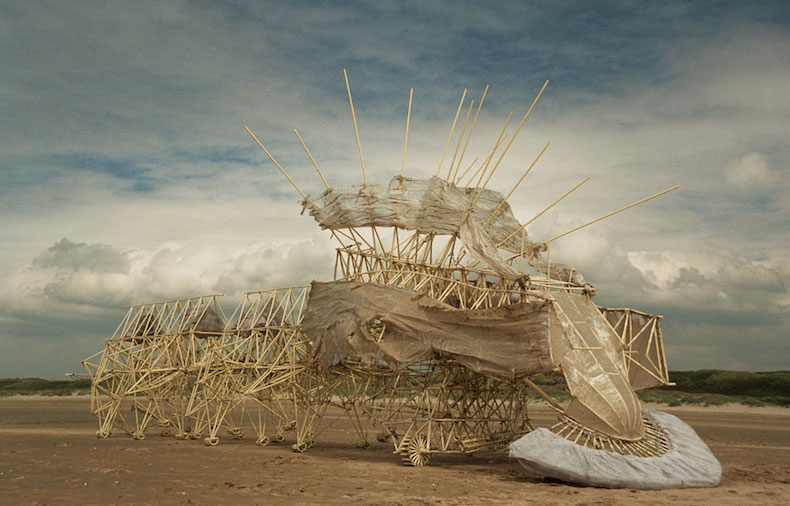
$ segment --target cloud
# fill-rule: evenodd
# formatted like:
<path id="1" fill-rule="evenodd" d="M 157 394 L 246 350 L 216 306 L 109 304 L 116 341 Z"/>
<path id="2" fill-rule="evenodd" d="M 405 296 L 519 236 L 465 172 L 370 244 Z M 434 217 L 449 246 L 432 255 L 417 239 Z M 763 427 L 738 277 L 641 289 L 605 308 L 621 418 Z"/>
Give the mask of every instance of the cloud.
<path id="1" fill-rule="evenodd" d="M 63 238 L 57 243 L 43 252 L 33 259 L 32 266 L 40 268 L 47 268 L 68 269 L 76 271 L 85 270 L 95 272 L 124 273 L 129 271 L 129 261 L 124 255 L 120 254 L 107 245 L 79 243 L 75 243 Z"/>
<path id="2" fill-rule="evenodd" d="M 757 190 L 770 188 L 776 179 L 774 173 L 768 167 L 765 157 L 759 153 L 753 152 L 745 155 L 738 160 L 727 167 L 725 173 L 727 183 L 741 190 Z"/>
<path id="3" fill-rule="evenodd" d="M 113 328 L 121 304 L 219 291 L 228 294 L 331 277 L 332 244 L 308 216 L 299 216 L 298 194 L 245 134 L 241 125 L 248 124 L 306 194 L 320 192 L 324 187 L 291 130 L 297 126 L 331 185 L 359 183 L 362 177 L 341 69 L 348 67 L 369 181 L 385 181 L 400 170 L 408 90 L 415 89 L 405 175 L 426 178 L 435 171 L 462 89 L 477 100 L 486 82 L 492 85 L 464 161 L 486 156 L 508 113 L 514 111 L 510 134 L 547 77 L 552 81 L 489 185 L 506 193 L 548 140 L 553 144 L 510 200 L 517 217 L 529 219 L 587 175 L 593 179 L 528 228 L 532 240 L 543 240 L 677 183 L 682 189 L 561 239 L 552 247 L 552 258 L 572 264 L 601 289 L 600 303 L 630 306 L 664 314 L 668 349 L 683 366 L 777 367 L 788 355 L 781 311 L 788 308 L 788 254 L 784 231 L 790 229 L 790 149 L 786 84 L 790 79 L 790 36 L 782 2 L 723 4 L 714 9 L 681 2 L 618 5 L 494 3 L 482 10 L 458 3 L 355 5 L 264 6 L 256 3 L 206 4 L 173 1 L 129 5 L 70 2 L 39 8 L 23 4 L 0 7 L 0 65 L 7 70 L 0 82 L 0 251 L 4 309 L 0 314 L 0 356 L 15 357 L 0 368 L 20 374 L 54 375 L 72 369 L 77 349 L 90 353 Z M 43 349 L 52 356 L 65 349 L 63 360 L 47 363 L 36 356 Z M 734 336 L 739 331 L 752 337 L 752 349 Z"/>
<path id="4" fill-rule="evenodd" d="M 165 247 L 153 250 L 132 250 L 121 252 L 107 245 L 76 243 L 64 238 L 35 257 L 29 268 L 8 278 L 4 284 L 4 291 L 5 317 L 26 314 L 60 314 L 62 318 L 77 319 L 100 310 L 126 305 L 222 292 L 232 298 L 246 290 L 263 289 L 308 284 L 312 279 L 329 277 L 331 267 L 331 244 L 326 236 L 316 235 L 313 239 L 276 247 L 259 241 L 251 242 L 239 250 L 209 246 L 196 247 L 192 245 Z"/>

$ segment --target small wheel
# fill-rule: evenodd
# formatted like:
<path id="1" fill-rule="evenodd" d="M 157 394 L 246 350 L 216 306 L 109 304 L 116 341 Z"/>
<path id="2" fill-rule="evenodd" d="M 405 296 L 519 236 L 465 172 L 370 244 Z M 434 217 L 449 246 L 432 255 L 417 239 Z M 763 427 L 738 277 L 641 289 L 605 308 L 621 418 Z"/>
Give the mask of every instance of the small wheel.
<path id="1" fill-rule="evenodd" d="M 243 434 L 243 432 L 241 428 L 239 427 L 234 427 L 227 430 L 228 434 L 232 436 L 238 436 L 239 434 Z"/>
<path id="2" fill-rule="evenodd" d="M 283 434 L 276 434 L 271 437 L 271 441 L 275 443 L 279 443 L 283 442 L 284 438 Z"/>
<path id="3" fill-rule="evenodd" d="M 202 434 L 198 433 L 193 432 L 188 434 L 189 439 L 193 439 L 194 440 L 198 439 L 201 435 Z"/>
<path id="4" fill-rule="evenodd" d="M 309 432 L 306 435 L 306 439 L 305 439 L 308 446 L 308 449 L 314 447 L 316 442 L 313 433 Z"/>
<path id="5" fill-rule="evenodd" d="M 262 436 L 256 440 L 256 444 L 259 446 L 268 446 L 270 442 L 270 440 L 268 436 Z"/>
<path id="6" fill-rule="evenodd" d="M 168 428 L 163 428 L 160 433 L 160 436 L 165 437 L 169 436 L 170 432 L 170 429 Z"/>
<path id="7" fill-rule="evenodd" d="M 178 432 L 177 434 L 176 432 L 175 438 L 181 440 L 185 440 L 189 439 L 189 435 L 186 433 L 182 432 Z"/>
<path id="8" fill-rule="evenodd" d="M 131 435 L 133 439 L 138 440 L 142 440 L 145 438 L 145 434 L 141 432 L 133 432 Z"/>
<path id="9" fill-rule="evenodd" d="M 295 429 L 297 422 L 296 420 L 291 420 L 288 424 L 282 427 L 284 431 L 285 430 L 291 430 Z"/>
<path id="10" fill-rule="evenodd" d="M 96 432 L 96 437 L 101 439 L 105 439 L 111 436 L 112 434 L 112 432 L 106 431 L 102 431 L 100 430 Z"/>
<path id="11" fill-rule="evenodd" d="M 401 444 L 401 457 L 404 464 L 409 466 L 420 467 L 427 465 L 430 459 L 430 453 L 426 437 L 420 433 L 412 437 L 405 437 Z"/>
<path id="12" fill-rule="evenodd" d="M 387 442 L 390 440 L 391 436 L 389 432 L 385 431 L 378 433 L 376 436 L 377 441 L 383 443 Z"/>
<path id="13" fill-rule="evenodd" d="M 357 441 L 356 446 L 357 448 L 364 449 L 369 447 L 371 445 L 370 444 L 367 440 L 361 439 Z"/>
<path id="14" fill-rule="evenodd" d="M 219 437 L 207 437 L 205 438 L 204 439 L 204 444 L 207 446 L 217 446 L 219 441 Z"/>
<path id="15" fill-rule="evenodd" d="M 302 453 L 304 452 L 310 447 L 307 442 L 303 442 L 301 443 L 296 443 L 291 446 L 291 447 L 294 452 Z"/>

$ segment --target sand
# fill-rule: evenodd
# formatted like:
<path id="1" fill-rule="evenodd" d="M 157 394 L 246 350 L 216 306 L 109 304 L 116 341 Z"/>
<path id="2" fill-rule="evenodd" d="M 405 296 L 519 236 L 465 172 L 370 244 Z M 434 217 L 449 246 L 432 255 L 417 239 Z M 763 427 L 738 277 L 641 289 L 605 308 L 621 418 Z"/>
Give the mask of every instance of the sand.
<path id="1" fill-rule="evenodd" d="M 95 438 L 96 423 L 89 411 L 89 398 L 82 396 L 57 398 L 17 397 L 0 399 L 0 503 L 9 504 L 444 504 L 790 504 L 790 409 L 737 406 L 658 408 L 678 416 L 696 429 L 722 463 L 724 472 L 718 488 L 656 491 L 610 490 L 572 486 L 531 476 L 502 452 L 462 456 L 437 456 L 424 468 L 403 467 L 389 444 L 373 442 L 369 449 L 357 449 L 352 426 L 341 417 L 319 440 L 315 448 L 301 455 L 291 451 L 290 442 L 258 448 L 252 440 L 223 439 L 218 447 L 206 447 L 199 441 L 180 441 L 170 437 L 159 437 L 153 429 L 143 442 L 121 435 L 105 440 Z M 545 425 L 554 417 L 548 409 L 538 404 L 531 413 L 537 422 Z"/>

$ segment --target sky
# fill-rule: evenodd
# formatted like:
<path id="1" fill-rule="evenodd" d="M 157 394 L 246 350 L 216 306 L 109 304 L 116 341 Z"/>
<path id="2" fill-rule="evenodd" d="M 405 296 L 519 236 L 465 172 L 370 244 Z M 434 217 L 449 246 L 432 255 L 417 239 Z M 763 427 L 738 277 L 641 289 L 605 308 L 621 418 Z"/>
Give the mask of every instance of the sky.
<path id="1" fill-rule="evenodd" d="M 669 369 L 717 368 L 756 371 L 790 369 L 790 92 L 790 9 L 785 2 L 530 2 L 214 2 L 157 0 L 130 2 L 3 2 L 0 6 L 0 298 L 0 377 L 62 378 L 64 373 L 81 371 L 80 360 L 100 350 L 125 314 L 124 305 L 218 293 L 229 312 L 243 292 L 332 279 L 334 243 L 301 208 L 296 192 L 243 130 L 248 124 L 305 193 L 318 194 L 324 187 L 292 131 L 298 129 L 331 185 L 361 184 L 362 176 L 342 69 L 348 70 L 369 182 L 385 182 L 400 172 L 409 89 L 415 89 L 404 173 L 409 177 L 429 177 L 435 172 L 463 89 L 477 102 L 486 84 L 491 85 L 466 157 L 486 156 L 510 111 L 520 119 L 546 80 L 550 83 L 488 186 L 505 193 L 548 141 L 552 144 L 510 199 L 515 215 L 524 222 L 586 176 L 590 181 L 526 229 L 534 242 L 546 239 L 675 184 L 681 189 L 563 238 L 552 245 L 552 258 L 574 265 L 599 291 L 596 303 L 663 314 L 662 326 Z"/>

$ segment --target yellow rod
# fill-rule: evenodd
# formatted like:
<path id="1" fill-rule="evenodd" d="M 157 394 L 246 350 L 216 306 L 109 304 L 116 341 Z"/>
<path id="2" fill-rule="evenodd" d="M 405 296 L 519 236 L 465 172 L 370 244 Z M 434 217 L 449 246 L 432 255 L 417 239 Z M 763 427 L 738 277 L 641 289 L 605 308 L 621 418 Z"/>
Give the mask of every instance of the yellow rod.
<path id="1" fill-rule="evenodd" d="M 413 87 L 410 90 L 409 102 L 408 106 L 406 126 L 403 153 L 402 164 L 401 177 L 403 177 L 405 172 L 405 163 L 407 148 L 409 130 L 411 110 L 412 106 L 413 92 Z"/>
<path id="2" fill-rule="evenodd" d="M 478 117 L 489 88 L 489 85 L 486 85 L 479 104 L 471 127 L 469 132 L 458 162 L 453 179 L 456 180 L 457 173 L 460 168 L 466 150 L 473 132 L 475 128 Z"/>
<path id="3" fill-rule="evenodd" d="M 534 108 L 548 84 L 550 82 L 547 80 L 533 101 L 530 107 L 522 119 L 516 130 L 505 148 L 501 154 L 497 162 L 483 185 L 479 190 L 472 204 L 472 208 L 486 187 L 494 173 L 515 139 L 517 135 Z"/>
<path id="4" fill-rule="evenodd" d="M 504 243 L 517 234 L 519 231 L 524 230 L 530 224 L 574 191 L 588 181 L 591 177 L 587 177 L 579 183 L 537 214 L 530 220 L 517 229 L 508 236 L 497 245 L 497 247 L 501 247 Z"/>
<path id="5" fill-rule="evenodd" d="M 452 126 L 441 157 L 435 176 L 439 175 L 443 161 L 446 155 L 447 150 L 449 146 L 454 130 L 467 93 L 467 89 L 464 89 Z"/>
<path id="6" fill-rule="evenodd" d="M 299 140 L 302 146 L 318 173 L 327 188 L 331 188 L 324 176 L 310 152 L 302 138 L 299 133 L 297 129 L 294 129 L 294 132 Z"/>
<path id="7" fill-rule="evenodd" d="M 494 153 L 502 143 L 508 136 L 508 134 L 504 134 L 498 141 L 495 145 L 494 150 L 490 153 L 486 159 L 482 161 L 480 166 L 476 169 L 469 179 L 466 184 L 468 186 L 473 182 L 480 172 L 485 167 L 487 167 L 487 163 L 492 159 Z M 482 178 L 482 174 L 478 180 L 478 185 Z M 459 180 L 460 183 L 460 177 Z"/>
<path id="8" fill-rule="evenodd" d="M 304 199 L 305 195 L 292 179 L 263 145 L 246 125 L 244 127 L 248 133 L 276 166 Z"/>
<path id="9" fill-rule="evenodd" d="M 366 171 L 361 145 L 355 112 L 348 78 L 346 69 L 343 70 L 350 106 L 356 138 L 358 145 L 359 153 L 363 176 L 363 182 L 366 186 L 367 182 Z"/>
<path id="10" fill-rule="evenodd" d="M 621 212 L 670 192 L 679 188 L 679 186 L 675 186 L 646 198 L 643 199 L 593 220 L 566 232 L 546 241 L 547 244 L 558 239 L 568 235 L 583 228 L 607 218 Z"/>
<path id="11" fill-rule="evenodd" d="M 476 163 L 479 158 L 477 156 L 470 164 L 464 172 L 457 178 L 452 182 L 456 183 L 459 181 L 471 170 L 472 166 Z"/>
<path id="12" fill-rule="evenodd" d="M 494 147 L 489 155 L 486 159 L 483 169 L 477 181 L 476 187 L 479 187 L 491 161 L 496 151 L 504 140 L 506 136 L 505 131 L 509 123 L 512 118 L 513 113 L 511 112 L 508 116 L 501 132 Z M 470 207 L 470 209 L 474 207 L 474 202 Z"/>
<path id="13" fill-rule="evenodd" d="M 503 199 L 497 207 L 485 221 L 482 227 L 485 228 L 490 222 L 501 208 L 507 201 L 523 180 L 535 165 L 545 151 L 549 147 L 550 143 L 547 143 L 537 156 L 532 163 L 526 170 L 513 187 L 510 191 Z"/>
<path id="14" fill-rule="evenodd" d="M 474 104 L 474 100 L 470 101 L 470 102 L 467 114 L 463 123 L 462 130 L 459 136 L 458 140 L 449 168 L 448 167 L 447 182 L 451 181 L 451 177 L 460 146 L 463 139 L 471 112 Z"/>

